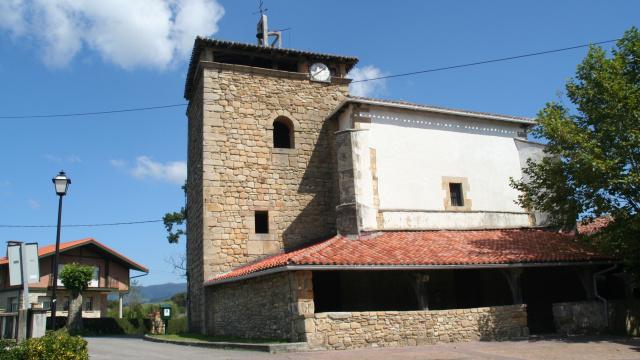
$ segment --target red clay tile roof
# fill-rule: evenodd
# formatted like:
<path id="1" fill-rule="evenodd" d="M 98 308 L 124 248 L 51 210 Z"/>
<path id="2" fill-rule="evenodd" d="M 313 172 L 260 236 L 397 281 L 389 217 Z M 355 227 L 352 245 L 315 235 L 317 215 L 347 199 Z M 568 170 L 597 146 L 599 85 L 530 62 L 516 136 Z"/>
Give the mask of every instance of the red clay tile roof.
<path id="1" fill-rule="evenodd" d="M 337 236 L 311 246 L 287 253 L 276 255 L 242 267 L 207 281 L 210 283 L 289 265 L 316 265 L 350 267 L 367 266 L 371 267 L 382 266 L 414 266 L 428 267 L 544 263 L 597 261 L 613 261 L 615 257 L 588 250 L 577 242 L 575 235 L 537 230 L 486 230 L 484 231 L 434 231 L 412 232 L 384 232 L 352 239 L 342 236 Z"/>
<path id="2" fill-rule="evenodd" d="M 150 272 L 147 268 L 135 262 L 115 251 L 92 238 L 88 238 L 79 240 L 61 243 L 59 248 L 60 252 L 73 248 L 90 244 L 92 244 L 119 258 L 130 266 L 131 269 L 146 272 Z M 38 257 L 40 258 L 51 255 L 55 253 L 55 245 L 49 245 L 38 248 Z M 8 262 L 7 256 L 0 259 L 0 265 L 7 264 Z"/>
<path id="3" fill-rule="evenodd" d="M 595 218 L 591 221 L 581 221 L 577 222 L 577 230 L 579 234 L 585 235 L 589 235 L 597 232 L 601 229 L 605 227 L 613 220 L 612 216 L 607 215 Z"/>

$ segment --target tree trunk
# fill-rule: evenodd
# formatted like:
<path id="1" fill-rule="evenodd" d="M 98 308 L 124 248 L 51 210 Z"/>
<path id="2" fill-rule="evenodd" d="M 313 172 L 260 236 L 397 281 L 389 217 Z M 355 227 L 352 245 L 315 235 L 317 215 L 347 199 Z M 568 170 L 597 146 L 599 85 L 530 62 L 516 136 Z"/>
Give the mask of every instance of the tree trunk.
<path id="1" fill-rule="evenodd" d="M 81 331 L 83 330 L 82 313 L 83 298 L 81 293 L 75 292 L 71 292 L 70 297 L 70 301 L 68 315 L 67 326 L 70 330 Z"/>

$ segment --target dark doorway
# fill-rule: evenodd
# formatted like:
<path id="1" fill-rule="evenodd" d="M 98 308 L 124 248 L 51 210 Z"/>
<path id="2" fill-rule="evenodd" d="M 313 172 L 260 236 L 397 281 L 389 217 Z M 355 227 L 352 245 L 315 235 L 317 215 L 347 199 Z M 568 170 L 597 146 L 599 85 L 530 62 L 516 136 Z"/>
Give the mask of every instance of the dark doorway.
<path id="1" fill-rule="evenodd" d="M 523 302 L 527 304 L 528 324 L 530 332 L 534 334 L 555 333 L 556 331 L 553 317 L 552 308 L 553 303 L 567 302 L 586 301 L 586 292 L 577 275 L 570 267 L 540 267 L 538 268 L 525 268 L 522 275 L 522 282 Z"/>

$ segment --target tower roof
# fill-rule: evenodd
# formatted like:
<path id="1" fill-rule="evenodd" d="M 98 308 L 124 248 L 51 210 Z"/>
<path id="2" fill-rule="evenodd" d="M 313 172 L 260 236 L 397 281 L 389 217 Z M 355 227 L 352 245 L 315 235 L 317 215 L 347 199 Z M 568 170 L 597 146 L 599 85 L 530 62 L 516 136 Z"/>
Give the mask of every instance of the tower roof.
<path id="1" fill-rule="evenodd" d="M 353 57 L 305 51 L 253 44 L 228 41 L 206 38 L 198 36 L 195 40 L 185 84 L 185 98 L 189 99 L 191 95 L 193 81 L 195 77 L 202 51 L 205 49 L 211 49 L 213 53 L 213 61 L 222 63 L 242 65 L 299 72 L 299 63 L 303 61 L 319 61 L 340 63 L 345 65 L 345 69 L 347 73 L 358 63 L 358 57 Z"/>

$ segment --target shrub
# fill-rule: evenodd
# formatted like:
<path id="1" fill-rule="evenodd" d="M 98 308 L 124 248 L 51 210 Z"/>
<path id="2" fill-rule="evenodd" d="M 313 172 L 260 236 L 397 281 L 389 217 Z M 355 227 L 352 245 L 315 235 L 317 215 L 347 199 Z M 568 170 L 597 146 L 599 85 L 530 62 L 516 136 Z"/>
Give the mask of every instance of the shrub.
<path id="1" fill-rule="evenodd" d="M 19 359 L 19 354 L 20 350 L 18 345 L 15 340 L 5 339 L 0 339 L 0 360 L 10 360 Z"/>
<path id="2" fill-rule="evenodd" d="M 187 333 L 187 319 L 185 318 L 176 318 L 178 319 L 173 319 L 167 320 L 166 334 L 182 334 Z"/>
<path id="3" fill-rule="evenodd" d="M 14 344 L 0 350 L 0 359 L 31 360 L 47 360 L 54 359 L 77 360 L 85 360 L 89 359 L 87 344 L 86 340 L 78 336 L 71 336 L 65 329 L 61 329 L 54 332 L 48 331 L 44 336 L 37 338 L 26 339 L 18 345 Z"/>
<path id="4" fill-rule="evenodd" d="M 84 320 L 84 330 L 86 334 L 107 335 L 107 334 L 114 335 L 142 335 L 150 332 L 151 328 L 151 319 L 101 318 L 88 319 L 88 318 Z"/>

